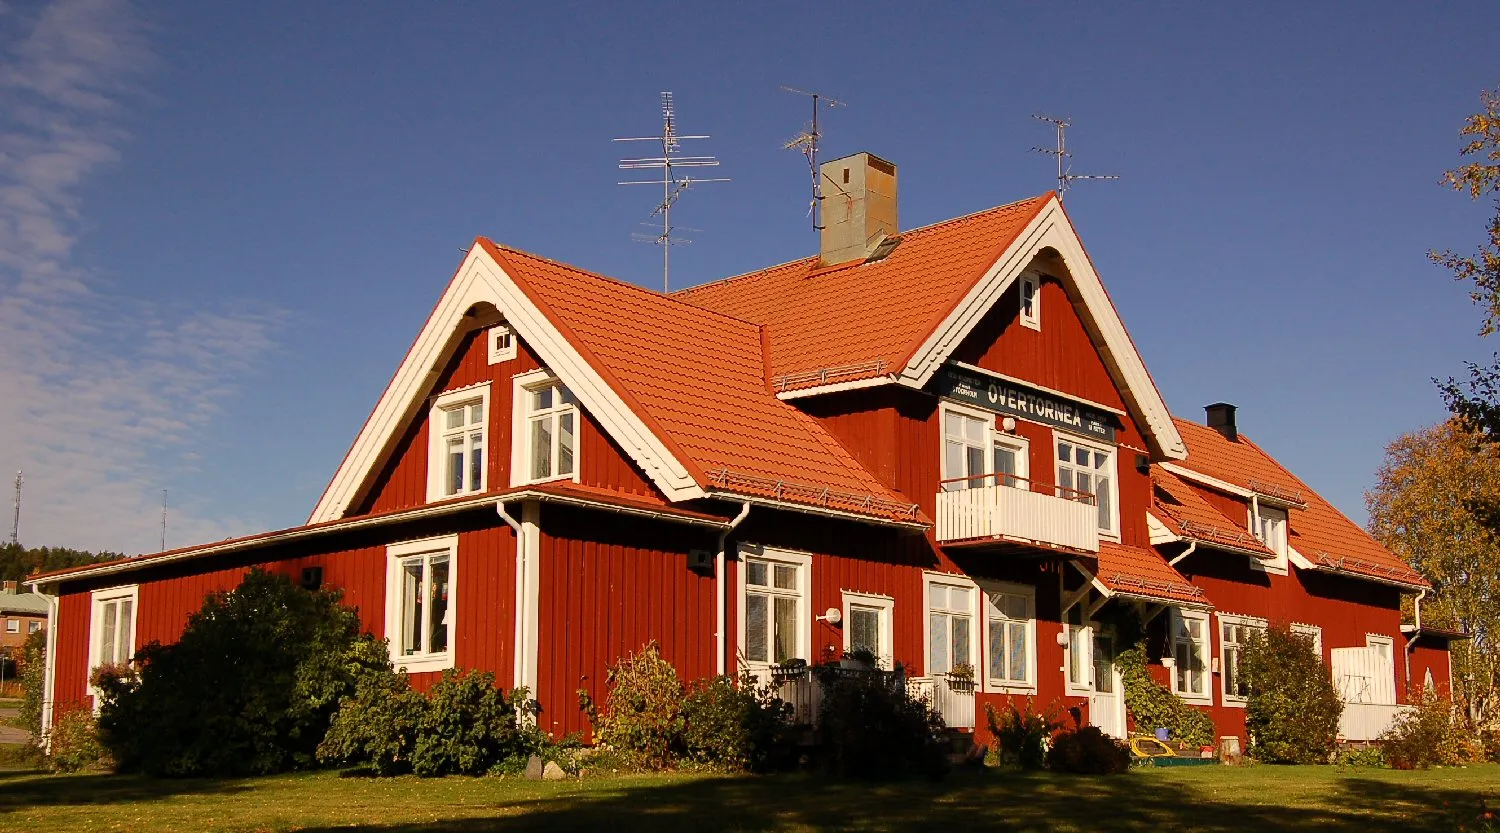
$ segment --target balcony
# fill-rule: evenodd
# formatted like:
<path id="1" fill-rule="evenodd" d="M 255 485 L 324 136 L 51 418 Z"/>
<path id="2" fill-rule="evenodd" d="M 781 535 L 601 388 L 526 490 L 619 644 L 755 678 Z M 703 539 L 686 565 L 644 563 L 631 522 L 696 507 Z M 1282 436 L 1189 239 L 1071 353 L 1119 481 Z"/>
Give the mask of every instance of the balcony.
<path id="1" fill-rule="evenodd" d="M 1096 554 L 1099 548 L 1098 515 L 1092 494 L 1004 474 L 945 480 L 937 497 L 937 539 L 940 544 L 997 546 L 1006 548 L 1061 550 Z"/>

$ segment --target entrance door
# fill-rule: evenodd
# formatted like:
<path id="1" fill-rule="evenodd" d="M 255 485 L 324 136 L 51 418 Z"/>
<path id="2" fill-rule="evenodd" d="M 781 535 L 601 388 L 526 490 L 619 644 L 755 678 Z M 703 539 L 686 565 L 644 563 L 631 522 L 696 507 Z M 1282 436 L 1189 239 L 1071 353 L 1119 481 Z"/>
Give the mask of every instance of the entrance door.
<path id="1" fill-rule="evenodd" d="M 1121 681 L 1113 663 L 1115 654 L 1113 637 L 1108 634 L 1100 633 L 1096 625 L 1093 641 L 1092 689 L 1089 705 L 1089 721 L 1107 735 L 1124 739 L 1126 732 L 1126 723 Z"/>

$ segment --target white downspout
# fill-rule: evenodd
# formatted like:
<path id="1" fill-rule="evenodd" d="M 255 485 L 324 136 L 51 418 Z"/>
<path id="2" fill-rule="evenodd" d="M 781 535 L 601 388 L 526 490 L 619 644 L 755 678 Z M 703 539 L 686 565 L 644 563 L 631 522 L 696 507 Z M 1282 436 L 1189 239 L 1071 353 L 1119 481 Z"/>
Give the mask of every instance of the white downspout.
<path id="1" fill-rule="evenodd" d="M 1427 587 L 1418 591 L 1414 601 L 1414 612 L 1415 630 L 1408 642 L 1404 651 L 1406 691 L 1408 701 L 1412 701 L 1411 686 L 1411 674 L 1410 661 L 1416 642 L 1420 638 L 1422 629 L 1421 603 L 1428 591 Z"/>
<path id="2" fill-rule="evenodd" d="M 718 534 L 715 568 L 716 584 L 716 626 L 717 630 L 716 649 L 716 674 L 720 676 L 727 674 L 728 637 L 727 630 L 727 586 L 726 571 L 727 567 L 726 544 L 729 537 L 746 518 L 751 510 L 751 502 L 745 501 L 738 515 Z"/>
<path id="3" fill-rule="evenodd" d="M 524 605 L 526 597 L 526 563 L 527 537 L 523 525 L 506 511 L 504 501 L 496 502 L 497 515 L 514 531 L 516 552 L 515 557 L 515 616 L 513 636 L 513 666 L 512 689 L 523 685 L 524 664 L 525 620 Z M 535 691 L 530 695 L 535 698 Z"/>
<path id="4" fill-rule="evenodd" d="M 38 585 L 34 590 L 45 597 L 48 607 L 47 632 L 44 661 L 44 682 L 41 707 L 41 725 L 38 730 L 44 749 L 50 752 L 50 740 L 55 687 L 55 674 L 58 614 L 60 601 L 56 595 L 46 592 Z"/>
<path id="5" fill-rule="evenodd" d="M 1193 540 L 1185 550 L 1177 556 L 1172 559 L 1168 562 L 1168 566 L 1174 566 L 1178 563 L 1192 554 L 1198 545 L 1198 541 Z"/>

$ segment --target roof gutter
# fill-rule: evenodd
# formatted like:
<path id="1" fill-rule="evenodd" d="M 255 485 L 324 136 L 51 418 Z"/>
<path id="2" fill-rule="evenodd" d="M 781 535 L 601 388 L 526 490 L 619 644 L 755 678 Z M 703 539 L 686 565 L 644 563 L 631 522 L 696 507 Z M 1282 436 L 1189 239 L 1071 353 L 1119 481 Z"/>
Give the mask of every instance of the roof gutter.
<path id="1" fill-rule="evenodd" d="M 716 585 L 716 673 L 720 676 L 727 675 L 728 638 L 727 627 L 727 568 L 726 545 L 729 537 L 747 517 L 751 509 L 751 503 L 747 501 L 742 504 L 741 511 L 720 533 L 717 540 L 715 568 Z"/>
<path id="2" fill-rule="evenodd" d="M 1404 649 L 1405 681 L 1408 700 L 1411 700 L 1411 657 L 1417 642 L 1422 634 L 1422 622 L 1421 605 L 1423 598 L 1428 594 L 1428 589 L 1424 588 L 1418 592 L 1414 600 L 1414 620 L 1415 628 Z"/>

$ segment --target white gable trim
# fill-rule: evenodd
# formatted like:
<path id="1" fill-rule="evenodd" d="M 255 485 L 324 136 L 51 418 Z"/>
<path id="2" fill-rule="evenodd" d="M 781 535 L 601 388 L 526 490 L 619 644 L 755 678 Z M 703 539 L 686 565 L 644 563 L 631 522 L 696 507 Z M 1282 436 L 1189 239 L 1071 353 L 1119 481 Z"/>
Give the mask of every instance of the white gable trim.
<path id="1" fill-rule="evenodd" d="M 1174 463 L 1162 463 L 1161 468 L 1185 480 L 1217 490 L 1249 501 L 1255 495 L 1251 491 L 1223 480 Z"/>
<path id="2" fill-rule="evenodd" d="M 507 324 L 534 350 L 542 362 L 566 383 L 582 405 L 671 502 L 704 497 L 704 493 L 690 471 L 563 336 L 482 245 L 474 245 L 382 395 L 309 519 L 309 524 L 339 519 L 363 496 L 373 475 L 388 462 L 398 435 L 423 409 L 431 389 L 466 332 L 460 328 L 466 312 L 477 303 L 490 303 L 505 314 Z"/>
<path id="3" fill-rule="evenodd" d="M 1076 233 L 1057 200 L 1053 197 L 920 347 L 898 377 L 901 384 L 916 388 L 924 386 L 1023 272 L 1042 248 L 1051 247 L 1062 255 L 1087 314 L 1082 319 L 1130 409 L 1142 419 L 1153 451 L 1159 458 L 1180 460 L 1188 457 L 1185 445 L 1163 400 L 1086 254 Z"/>

